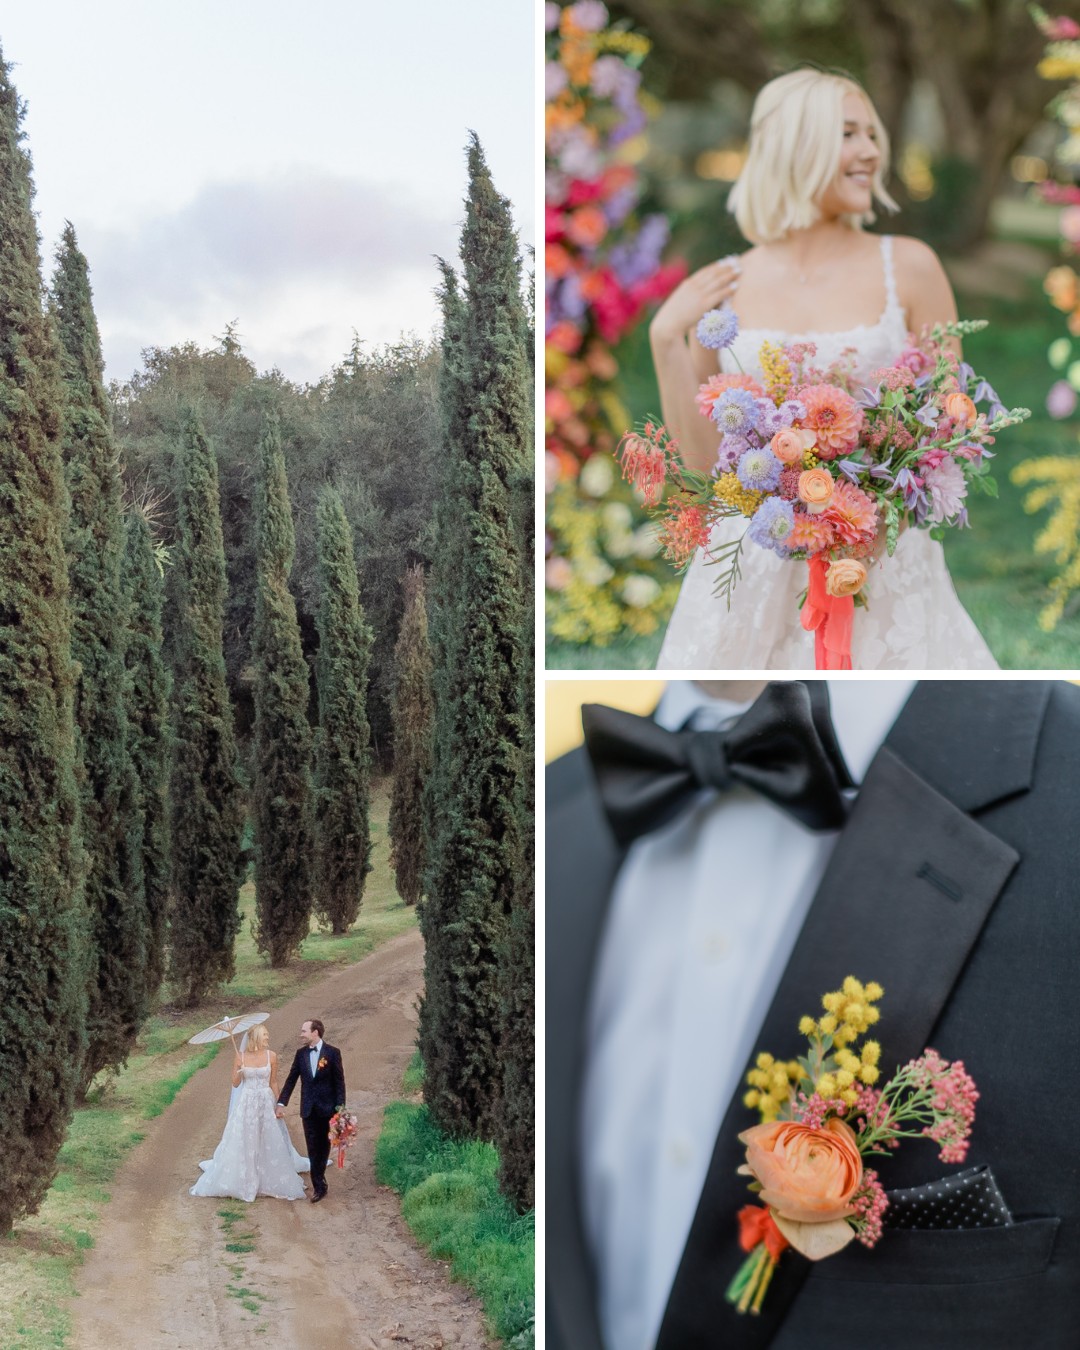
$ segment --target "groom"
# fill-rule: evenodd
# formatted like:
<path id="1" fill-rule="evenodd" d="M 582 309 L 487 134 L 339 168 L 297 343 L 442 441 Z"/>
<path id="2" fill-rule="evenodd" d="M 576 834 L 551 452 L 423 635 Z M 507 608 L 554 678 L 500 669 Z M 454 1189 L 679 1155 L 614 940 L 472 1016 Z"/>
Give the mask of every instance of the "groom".
<path id="1" fill-rule="evenodd" d="M 297 1080 L 301 1082 L 301 1115 L 310 1163 L 310 1172 L 313 1188 L 312 1203 L 319 1203 L 327 1193 L 325 1172 L 330 1150 L 329 1123 L 338 1107 L 345 1104 L 346 1092 L 341 1055 L 338 1049 L 324 1042 L 324 1025 L 319 1019 L 310 1019 L 302 1023 L 299 1035 L 300 1044 L 279 1098 L 276 1111 L 277 1118 L 282 1118 Z"/>
<path id="2" fill-rule="evenodd" d="M 1080 1325 L 1080 1189 L 1074 1126 L 1080 1106 L 1080 1016 L 1075 1005 L 1080 949 L 1080 690 L 1061 681 L 856 681 L 831 684 L 833 721 L 821 721 L 821 682 L 771 686 L 764 702 L 799 712 L 814 753 L 789 764 L 792 720 L 770 727 L 751 691 L 671 684 L 652 720 L 604 710 L 589 714 L 589 744 L 548 769 L 546 910 L 548 963 L 546 1064 L 548 1350 L 828 1350 L 853 1340 L 877 1350 L 1073 1350 Z M 746 1068 L 766 1048 L 784 1060 L 800 1052 L 797 1023 L 849 974 L 884 986 L 878 1035 L 888 1073 L 931 1046 L 949 1060 L 963 1059 L 980 1092 L 967 1166 L 989 1168 L 1010 1216 L 992 1227 L 978 1204 L 958 1223 L 925 1206 L 913 1227 L 888 1229 L 873 1251 L 854 1245 L 817 1264 L 785 1251 L 758 1316 L 738 1315 L 723 1296 L 742 1260 L 736 1215 L 749 1196 L 737 1135 L 757 1120 L 742 1101 Z M 910 1139 L 877 1166 L 887 1191 L 960 1180 L 929 1141 Z"/>

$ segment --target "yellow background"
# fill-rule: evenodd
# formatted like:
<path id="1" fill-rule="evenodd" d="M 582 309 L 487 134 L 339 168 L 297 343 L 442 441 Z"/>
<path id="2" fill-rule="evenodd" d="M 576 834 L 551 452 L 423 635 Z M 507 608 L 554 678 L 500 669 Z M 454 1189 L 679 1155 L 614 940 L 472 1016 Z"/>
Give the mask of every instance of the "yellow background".
<path id="1" fill-rule="evenodd" d="M 582 740 L 580 709 L 584 703 L 601 703 L 640 714 L 651 713 L 656 706 L 664 687 L 664 681 L 644 679 L 628 680 L 549 680 L 546 684 L 545 761 L 549 762 L 580 744 Z"/>

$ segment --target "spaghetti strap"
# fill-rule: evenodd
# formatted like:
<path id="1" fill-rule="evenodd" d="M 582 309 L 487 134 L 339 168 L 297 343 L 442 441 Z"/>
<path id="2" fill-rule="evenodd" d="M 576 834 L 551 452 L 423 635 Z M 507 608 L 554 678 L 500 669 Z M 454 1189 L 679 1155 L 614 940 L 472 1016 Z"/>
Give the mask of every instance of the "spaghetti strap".
<path id="1" fill-rule="evenodd" d="M 896 285 L 893 252 L 893 236 L 883 235 L 880 240 L 886 291 L 886 313 L 892 310 L 900 310 L 900 305 Z"/>

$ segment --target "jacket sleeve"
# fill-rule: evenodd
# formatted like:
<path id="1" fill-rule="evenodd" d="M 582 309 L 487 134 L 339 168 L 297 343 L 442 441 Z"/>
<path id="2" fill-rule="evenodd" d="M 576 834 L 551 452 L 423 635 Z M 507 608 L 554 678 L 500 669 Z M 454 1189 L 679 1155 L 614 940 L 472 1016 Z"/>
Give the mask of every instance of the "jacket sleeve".
<path id="1" fill-rule="evenodd" d="M 278 1098 L 279 1104 L 286 1107 L 300 1074 L 299 1051 L 294 1056 L 292 1065 Z"/>

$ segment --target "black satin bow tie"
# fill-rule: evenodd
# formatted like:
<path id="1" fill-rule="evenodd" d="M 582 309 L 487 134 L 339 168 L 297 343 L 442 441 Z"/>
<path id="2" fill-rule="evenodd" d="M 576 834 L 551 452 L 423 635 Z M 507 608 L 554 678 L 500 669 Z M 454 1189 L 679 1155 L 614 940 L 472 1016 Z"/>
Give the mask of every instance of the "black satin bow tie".
<path id="1" fill-rule="evenodd" d="M 600 705 L 586 705 L 582 711 L 586 746 L 595 771 L 604 808 L 618 842 L 624 846 L 673 819 L 702 787 L 724 790 L 739 784 L 751 787 L 813 830 L 837 829 L 845 823 L 849 807 L 841 789 L 854 786 L 836 740 L 829 713 L 828 689 L 823 681 L 770 683 L 757 700 L 733 725 L 721 731 L 667 731 L 651 719 Z"/>

